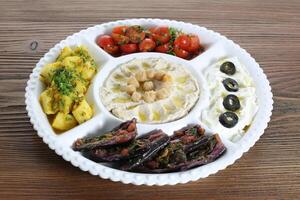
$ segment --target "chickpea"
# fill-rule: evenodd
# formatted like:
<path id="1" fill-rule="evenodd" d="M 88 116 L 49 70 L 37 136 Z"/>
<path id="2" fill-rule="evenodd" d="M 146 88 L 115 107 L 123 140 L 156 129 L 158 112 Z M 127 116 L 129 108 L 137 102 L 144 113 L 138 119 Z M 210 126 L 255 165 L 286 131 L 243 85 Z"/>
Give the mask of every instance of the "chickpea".
<path id="1" fill-rule="evenodd" d="M 156 93 L 156 98 L 159 99 L 163 99 L 167 98 L 170 94 L 170 91 L 166 88 L 163 88 L 159 89 Z"/>
<path id="2" fill-rule="evenodd" d="M 161 81 L 162 80 L 164 75 L 165 75 L 165 73 L 161 71 L 157 71 L 154 76 L 155 79 L 159 81 Z"/>
<path id="3" fill-rule="evenodd" d="M 153 70 L 147 70 L 146 72 L 147 76 L 149 79 L 153 79 L 155 75 L 155 71 Z"/>
<path id="4" fill-rule="evenodd" d="M 132 76 L 128 79 L 127 83 L 128 85 L 132 85 L 136 88 L 138 88 L 140 86 L 138 81 L 137 80 L 134 76 Z"/>
<path id="5" fill-rule="evenodd" d="M 135 91 L 135 93 L 134 91 L 131 97 L 131 99 L 135 102 L 137 102 L 141 100 L 142 96 L 140 93 Z"/>
<path id="6" fill-rule="evenodd" d="M 154 85 L 152 81 L 147 81 L 143 83 L 143 90 L 145 91 L 149 91 L 154 89 Z"/>
<path id="7" fill-rule="evenodd" d="M 131 95 L 132 94 L 136 91 L 136 87 L 133 85 L 129 85 L 125 86 L 124 90 L 125 88 L 125 92 L 127 92 L 127 94 Z"/>
<path id="8" fill-rule="evenodd" d="M 156 92 L 152 90 L 150 91 L 146 91 L 143 96 L 143 98 L 147 103 L 151 103 L 155 101 L 156 99 Z"/>
<path id="9" fill-rule="evenodd" d="M 163 82 L 172 82 L 172 76 L 168 74 L 165 74 L 162 79 Z"/>
<path id="10" fill-rule="evenodd" d="M 146 81 L 147 79 L 147 75 L 145 71 L 140 71 L 136 73 L 135 76 L 137 80 L 137 81 L 142 82 Z"/>

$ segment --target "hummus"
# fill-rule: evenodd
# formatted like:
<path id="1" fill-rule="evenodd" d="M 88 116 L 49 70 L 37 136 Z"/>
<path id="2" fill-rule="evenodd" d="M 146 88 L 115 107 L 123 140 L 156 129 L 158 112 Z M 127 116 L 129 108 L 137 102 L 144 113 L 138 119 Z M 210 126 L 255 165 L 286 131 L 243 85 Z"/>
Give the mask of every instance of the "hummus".
<path id="1" fill-rule="evenodd" d="M 249 74 L 244 67 L 235 56 L 232 58 L 224 59 L 206 69 L 204 72 L 204 76 L 205 78 L 210 92 L 209 105 L 206 109 L 203 110 L 201 118 L 204 123 L 213 131 L 222 134 L 232 141 L 234 142 L 239 140 L 245 133 L 251 124 L 256 113 L 258 108 L 257 99 L 255 91 L 255 87 L 252 79 Z M 223 105 L 223 98 L 229 94 L 234 94 L 239 98 L 240 104 L 240 109 L 234 112 L 238 115 L 238 122 L 235 126 L 231 128 L 227 128 L 222 125 L 219 120 L 219 116 L 223 113 L 227 111 Z M 230 61 L 236 66 L 236 72 L 232 75 L 228 75 L 220 71 L 220 65 L 226 61 Z M 223 85 L 222 81 L 227 78 L 232 78 L 238 83 L 239 87 L 238 91 L 232 92 L 227 91 Z"/>
<path id="2" fill-rule="evenodd" d="M 136 118 L 138 122 L 147 123 L 163 123 L 173 121 L 186 115 L 196 103 L 200 94 L 199 87 L 197 81 L 187 69 L 187 67 L 180 64 L 174 63 L 161 58 L 144 58 L 142 59 L 134 59 L 117 67 L 109 76 L 105 81 L 100 90 L 100 97 L 105 107 L 115 116 L 123 120 L 129 120 L 133 118 Z"/>

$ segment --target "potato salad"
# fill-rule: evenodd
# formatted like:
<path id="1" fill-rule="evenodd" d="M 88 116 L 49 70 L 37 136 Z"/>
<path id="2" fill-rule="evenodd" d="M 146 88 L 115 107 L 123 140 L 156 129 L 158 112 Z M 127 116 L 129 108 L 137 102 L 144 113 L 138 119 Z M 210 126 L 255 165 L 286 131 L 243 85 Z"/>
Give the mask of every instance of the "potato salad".
<path id="1" fill-rule="evenodd" d="M 85 93 L 86 93 L 90 83 L 96 72 L 96 63 L 90 55 L 86 47 L 82 46 L 79 46 L 73 49 L 69 47 L 62 48 L 63 49 L 54 63 L 51 63 L 44 66 L 40 74 L 40 80 L 45 84 L 46 88 L 40 95 L 39 99 L 42 106 L 43 110 L 48 117 L 54 130 L 62 132 L 70 129 L 90 119 L 93 115 L 93 109 L 87 102 L 85 98 Z"/>

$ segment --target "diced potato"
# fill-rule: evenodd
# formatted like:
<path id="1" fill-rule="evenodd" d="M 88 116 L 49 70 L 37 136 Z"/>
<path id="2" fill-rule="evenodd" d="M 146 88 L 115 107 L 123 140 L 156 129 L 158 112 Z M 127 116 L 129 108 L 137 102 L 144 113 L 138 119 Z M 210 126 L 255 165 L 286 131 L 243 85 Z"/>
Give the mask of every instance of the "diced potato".
<path id="1" fill-rule="evenodd" d="M 64 57 L 62 64 L 64 66 L 68 69 L 76 69 L 76 67 L 81 66 L 83 62 L 83 60 L 78 56 L 69 56 L 65 58 Z"/>
<path id="2" fill-rule="evenodd" d="M 77 124 L 77 122 L 73 115 L 69 114 L 66 114 L 62 112 L 58 112 L 53 121 L 52 126 L 54 128 L 61 131 L 65 131 L 70 129 L 76 126 Z"/>
<path id="3" fill-rule="evenodd" d="M 72 56 L 74 53 L 70 47 L 64 47 L 61 52 L 57 59 L 57 61 L 61 61 L 65 58 L 69 56 Z"/>
<path id="4" fill-rule="evenodd" d="M 85 63 L 83 68 L 81 72 L 81 74 L 82 78 L 88 81 L 90 81 L 92 79 L 96 72 L 96 67 L 95 69 L 92 65 L 91 67 L 91 63 L 89 61 Z"/>
<path id="5" fill-rule="evenodd" d="M 84 46 L 79 46 L 75 48 L 74 51 L 75 55 L 80 56 L 84 61 L 88 61 L 92 59 L 89 53 L 87 48 Z"/>
<path id="6" fill-rule="evenodd" d="M 74 108 L 73 109 L 72 113 L 79 124 L 80 124 L 90 119 L 93 115 L 93 111 L 89 104 L 85 101 L 87 100 L 83 100 Z"/>
<path id="7" fill-rule="evenodd" d="M 71 112 L 72 107 L 73 105 L 73 101 L 71 97 L 69 96 L 64 95 L 60 98 L 59 103 L 59 110 L 64 113 L 66 114 Z"/>
<path id="8" fill-rule="evenodd" d="M 83 81 L 78 79 L 78 80 L 75 81 L 76 86 L 75 86 L 74 90 L 79 94 L 85 94 L 85 93 L 87 90 L 86 85 Z"/>
<path id="9" fill-rule="evenodd" d="M 61 67 L 61 62 L 53 62 L 55 63 L 46 64 L 42 69 L 40 75 L 40 80 L 44 82 L 45 84 L 50 85 L 54 72 L 54 71 L 60 67 Z"/>
<path id="10" fill-rule="evenodd" d="M 43 91 L 40 96 L 39 99 L 42 106 L 43 110 L 46 114 L 55 114 L 56 112 L 56 110 L 54 110 L 52 104 L 53 106 L 53 97 L 52 90 L 50 89 L 46 89 L 48 90 Z"/>

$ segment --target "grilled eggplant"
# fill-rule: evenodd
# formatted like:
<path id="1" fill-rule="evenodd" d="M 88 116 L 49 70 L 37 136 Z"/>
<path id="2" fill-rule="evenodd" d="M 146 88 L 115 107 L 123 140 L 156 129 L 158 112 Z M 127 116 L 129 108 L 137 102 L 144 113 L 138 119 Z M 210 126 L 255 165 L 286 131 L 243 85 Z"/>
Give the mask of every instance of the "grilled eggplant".
<path id="1" fill-rule="evenodd" d="M 139 166 L 145 162 L 151 159 L 162 149 L 169 143 L 170 139 L 168 135 L 166 134 L 161 130 L 154 130 L 140 137 L 140 139 L 149 141 L 148 151 L 146 151 L 141 155 L 133 157 L 126 162 L 122 164 L 121 169 L 128 171 L 132 170 Z"/>
<path id="2" fill-rule="evenodd" d="M 116 127 L 110 131 L 106 133 L 102 134 L 98 136 L 89 137 L 78 139 L 74 142 L 73 147 L 74 151 L 89 150 L 94 149 L 100 147 L 106 147 L 121 144 L 127 143 L 131 141 L 136 137 L 137 133 L 136 123 L 136 119 L 135 118 L 133 119 L 125 122 Z"/>
<path id="3" fill-rule="evenodd" d="M 164 149 L 153 159 L 146 162 L 135 171 L 150 173 L 161 173 L 179 171 L 183 171 L 194 167 L 203 165 L 211 162 L 215 160 L 224 153 L 226 149 L 219 138 L 218 134 L 211 136 L 207 136 L 208 142 L 204 144 L 197 149 L 191 152 L 187 153 L 185 152 L 183 143 L 177 139 L 170 141 L 170 144 Z"/>

